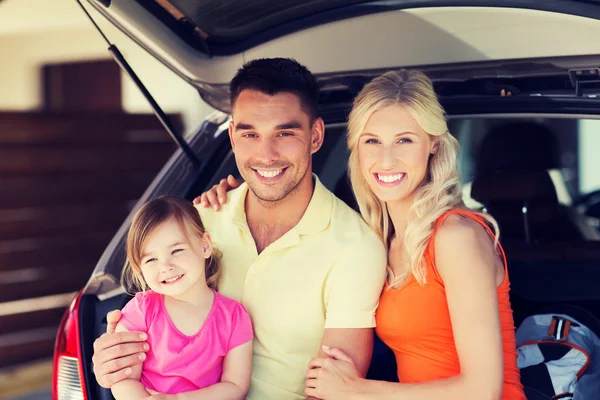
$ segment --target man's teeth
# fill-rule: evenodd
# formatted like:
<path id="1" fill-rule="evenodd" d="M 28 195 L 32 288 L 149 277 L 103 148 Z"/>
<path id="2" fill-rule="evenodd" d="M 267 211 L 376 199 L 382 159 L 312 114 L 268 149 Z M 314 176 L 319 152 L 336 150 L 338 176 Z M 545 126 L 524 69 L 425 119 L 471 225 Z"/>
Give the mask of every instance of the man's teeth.
<path id="1" fill-rule="evenodd" d="M 178 275 L 180 276 L 176 276 L 165 280 L 164 282 L 169 283 L 173 282 L 179 279 L 182 275 Z"/>
<path id="2" fill-rule="evenodd" d="M 403 178 L 405 174 L 403 173 L 399 173 L 401 174 L 391 175 L 383 175 L 377 174 L 378 179 L 386 183 L 392 183 L 397 181 Z"/>
<path id="3" fill-rule="evenodd" d="M 271 178 L 278 176 L 283 170 L 284 169 L 280 169 L 278 170 L 267 171 L 263 170 L 256 170 L 262 177 Z"/>

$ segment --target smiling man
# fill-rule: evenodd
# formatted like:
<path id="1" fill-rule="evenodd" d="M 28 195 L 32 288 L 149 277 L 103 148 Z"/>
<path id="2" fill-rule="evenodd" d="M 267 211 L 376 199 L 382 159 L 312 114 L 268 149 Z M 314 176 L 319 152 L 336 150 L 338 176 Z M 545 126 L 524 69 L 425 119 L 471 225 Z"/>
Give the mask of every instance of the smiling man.
<path id="1" fill-rule="evenodd" d="M 310 71 L 292 59 L 257 59 L 244 65 L 231 82 L 232 120 L 228 129 L 237 165 L 245 183 L 227 194 L 229 199 L 220 211 L 197 206 L 215 247 L 222 251 L 222 273 L 219 283 L 219 293 L 242 302 L 252 317 L 255 332 L 252 383 L 248 399 L 304 399 L 305 376 L 310 358 L 323 354 L 322 345 L 343 349 L 353 358 L 363 375 L 367 372 L 372 352 L 374 316 L 385 275 L 386 253 L 383 244 L 356 212 L 326 189 L 312 172 L 312 155 L 323 145 L 324 123 L 318 116 L 318 84 Z M 123 368 L 137 362 L 137 353 L 143 351 L 138 338 L 107 335 L 97 340 L 94 369 L 99 382 L 106 386 L 124 378 Z M 114 344 L 138 341 L 115 350 Z M 115 359 L 121 360 L 116 368 Z"/>

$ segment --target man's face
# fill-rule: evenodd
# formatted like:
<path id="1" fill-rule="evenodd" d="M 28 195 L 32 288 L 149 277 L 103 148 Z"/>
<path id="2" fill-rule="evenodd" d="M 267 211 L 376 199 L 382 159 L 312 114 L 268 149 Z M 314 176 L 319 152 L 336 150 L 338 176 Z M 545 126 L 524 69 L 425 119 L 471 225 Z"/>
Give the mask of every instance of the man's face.
<path id="1" fill-rule="evenodd" d="M 301 107 L 300 99 L 295 94 L 284 92 L 271 96 L 259 91 L 247 89 L 242 91 L 235 102 L 232 113 L 233 117 L 229 127 L 229 133 L 238 169 L 251 190 L 260 200 L 272 202 L 280 201 L 293 192 L 301 183 L 311 179 L 312 167 L 312 155 L 320 148 L 323 138 L 323 121 L 319 118 L 311 125 L 310 117 Z"/>

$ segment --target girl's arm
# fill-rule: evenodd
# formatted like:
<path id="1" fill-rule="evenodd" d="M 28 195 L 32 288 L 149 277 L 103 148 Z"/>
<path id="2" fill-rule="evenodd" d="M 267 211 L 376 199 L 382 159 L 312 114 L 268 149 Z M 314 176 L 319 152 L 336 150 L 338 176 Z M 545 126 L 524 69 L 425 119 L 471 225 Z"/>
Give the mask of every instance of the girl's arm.
<path id="1" fill-rule="evenodd" d="M 205 388 L 194 391 L 184 392 L 173 396 L 177 400 L 200 400 L 209 399 L 232 400 L 242 400 L 246 398 L 250 386 L 252 363 L 252 340 L 249 341 L 230 350 L 225 357 L 224 361 L 222 377 L 220 382 Z"/>
<path id="2" fill-rule="evenodd" d="M 435 255 L 437 269 L 444 282 L 461 373 L 451 378 L 416 384 L 383 382 L 363 379 L 353 370 L 352 360 L 332 349 L 330 357 L 341 359 L 316 359 L 311 362 L 311 369 L 307 377 L 315 380 L 307 382 L 307 393 L 326 400 L 334 399 L 421 400 L 499 400 L 502 394 L 503 382 L 503 352 L 497 293 L 497 286 L 503 281 L 503 264 L 493 247 L 493 242 L 482 226 L 472 220 L 457 216 L 450 216 L 438 230 L 435 239 Z"/>
<path id="3" fill-rule="evenodd" d="M 149 394 L 140 382 L 140 380 L 142 369 L 142 363 L 131 366 L 131 374 L 125 379 L 116 383 L 111 387 L 111 391 L 116 400 L 134 399 L 133 400 L 148 398 Z M 118 323 L 116 327 L 116 332 L 120 332 L 129 331 L 120 323 Z"/>

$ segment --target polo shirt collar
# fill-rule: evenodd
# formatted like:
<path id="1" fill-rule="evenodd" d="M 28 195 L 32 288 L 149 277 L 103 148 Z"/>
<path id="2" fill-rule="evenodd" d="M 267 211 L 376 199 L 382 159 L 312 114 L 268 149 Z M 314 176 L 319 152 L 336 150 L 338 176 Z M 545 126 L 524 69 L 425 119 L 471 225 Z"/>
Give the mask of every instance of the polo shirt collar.
<path id="1" fill-rule="evenodd" d="M 333 194 L 322 184 L 317 176 L 313 173 L 314 187 L 314 191 L 308 206 L 304 214 L 298 223 L 293 229 L 300 235 L 306 235 L 315 234 L 326 228 L 330 223 L 333 204 Z M 237 190 L 232 191 L 230 199 L 231 205 L 230 211 L 232 215 L 232 221 L 242 229 L 248 231 L 248 227 L 245 209 L 245 200 L 249 189 L 247 183 L 244 182 Z"/>
<path id="2" fill-rule="evenodd" d="M 333 203 L 333 194 L 322 184 L 317 176 L 313 173 L 314 185 L 313 195 L 305 212 L 295 228 L 299 234 L 307 234 L 305 235 L 315 234 L 323 230 L 329 225 L 331 218 Z"/>
<path id="3" fill-rule="evenodd" d="M 228 193 L 231 199 L 227 200 L 232 204 L 228 211 L 232 214 L 232 222 L 245 231 L 249 231 L 246 215 L 245 208 L 245 201 L 249 188 L 245 181 L 239 188 Z"/>

